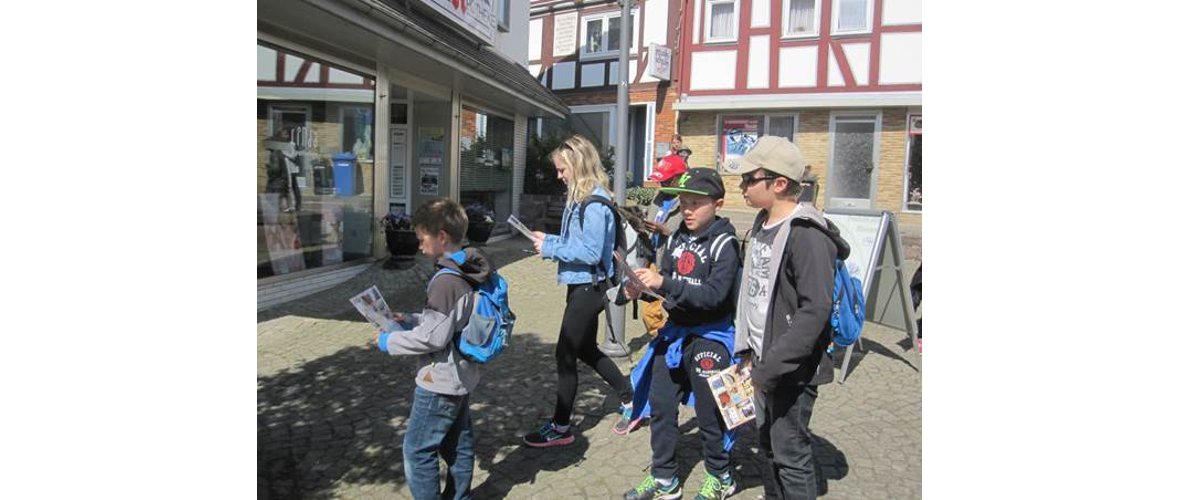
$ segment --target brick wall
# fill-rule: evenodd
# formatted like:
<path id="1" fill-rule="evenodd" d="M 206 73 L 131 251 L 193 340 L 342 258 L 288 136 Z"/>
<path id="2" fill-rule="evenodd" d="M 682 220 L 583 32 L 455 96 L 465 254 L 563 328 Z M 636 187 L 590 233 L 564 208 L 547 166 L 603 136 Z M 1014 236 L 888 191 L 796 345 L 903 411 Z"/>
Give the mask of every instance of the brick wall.
<path id="1" fill-rule="evenodd" d="M 901 224 L 921 225 L 921 213 L 902 213 L 907 140 L 906 123 L 907 112 L 905 108 L 884 108 L 882 112 L 882 125 L 875 208 L 891 211 L 896 214 Z M 829 158 L 831 143 L 830 129 L 831 109 L 798 110 L 799 120 L 794 142 L 800 149 L 806 163 L 812 165 L 812 173 L 819 178 L 820 190 L 817 194 L 817 207 L 823 209 L 828 184 Z M 719 115 L 739 114 L 743 113 L 683 112 L 680 116 L 679 132 L 683 137 L 685 146 L 693 150 L 689 165 L 695 167 L 716 166 L 718 157 L 717 145 L 718 141 L 717 119 Z M 741 196 L 738 176 L 723 174 L 727 194 L 725 205 L 732 208 L 746 207 L 745 203 Z"/>

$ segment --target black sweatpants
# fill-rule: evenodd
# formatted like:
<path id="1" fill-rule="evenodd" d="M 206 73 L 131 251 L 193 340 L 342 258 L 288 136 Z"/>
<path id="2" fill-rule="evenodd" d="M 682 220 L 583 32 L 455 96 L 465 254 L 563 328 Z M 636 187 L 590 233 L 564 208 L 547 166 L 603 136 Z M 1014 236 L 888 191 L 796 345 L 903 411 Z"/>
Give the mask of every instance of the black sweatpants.
<path id="1" fill-rule="evenodd" d="M 677 476 L 677 464 L 675 452 L 680 435 L 678 424 L 678 413 L 680 402 L 690 390 L 694 397 L 697 424 L 702 446 L 706 470 L 715 476 L 720 476 L 729 471 L 729 453 L 724 449 L 723 436 L 725 425 L 709 388 L 707 378 L 728 367 L 730 355 L 723 344 L 702 338 L 689 336 L 685 341 L 680 366 L 675 369 L 669 369 L 664 358 L 667 348 L 666 344 L 657 347 L 653 355 L 650 391 L 651 418 L 652 476 L 662 479 L 670 479 Z"/>
<path id="2" fill-rule="evenodd" d="M 813 459 L 812 440 L 809 424 L 817 394 L 817 386 L 779 386 L 771 393 L 755 390 L 755 401 L 759 443 L 772 467 L 773 474 L 765 495 L 766 499 L 814 500 L 817 496 Z M 770 490 L 772 483 L 776 490 Z"/>
<path id="3" fill-rule="evenodd" d="M 595 285 L 585 284 L 567 286 L 566 306 L 556 348 L 557 380 L 557 402 L 553 420 L 557 425 L 569 425 L 578 383 L 577 363 L 578 359 L 593 368 L 617 393 L 622 403 L 630 403 L 633 393 L 629 380 L 622 375 L 616 364 L 597 348 L 598 318 L 605 308 L 604 290 L 608 287 L 603 281 Z"/>

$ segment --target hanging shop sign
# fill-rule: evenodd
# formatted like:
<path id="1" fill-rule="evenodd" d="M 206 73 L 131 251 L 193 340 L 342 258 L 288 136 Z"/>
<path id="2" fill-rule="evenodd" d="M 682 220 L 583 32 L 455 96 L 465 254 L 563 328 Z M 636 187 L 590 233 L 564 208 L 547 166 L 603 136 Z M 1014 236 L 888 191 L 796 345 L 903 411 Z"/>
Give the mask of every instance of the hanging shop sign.
<path id="1" fill-rule="evenodd" d="M 428 6 L 462 28 L 490 44 L 494 44 L 494 37 L 497 27 L 497 22 L 493 8 L 492 0 L 421 0 L 424 4 Z"/>

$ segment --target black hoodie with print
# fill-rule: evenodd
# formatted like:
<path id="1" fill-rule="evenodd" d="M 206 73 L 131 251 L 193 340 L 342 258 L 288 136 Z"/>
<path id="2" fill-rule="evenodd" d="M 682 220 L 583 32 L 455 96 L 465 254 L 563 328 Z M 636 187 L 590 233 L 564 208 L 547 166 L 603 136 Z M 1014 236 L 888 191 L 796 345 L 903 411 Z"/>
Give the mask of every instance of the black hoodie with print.
<path id="1" fill-rule="evenodd" d="M 657 291 L 675 303 L 675 307 L 670 307 L 668 302 L 663 303 L 671 321 L 681 326 L 694 326 L 716 321 L 734 314 L 734 300 L 731 296 L 740 263 L 735 228 L 727 218 L 718 217 L 699 235 L 692 234 L 683 223 L 660 249 L 662 256 L 660 273 L 664 278 L 662 286 Z"/>

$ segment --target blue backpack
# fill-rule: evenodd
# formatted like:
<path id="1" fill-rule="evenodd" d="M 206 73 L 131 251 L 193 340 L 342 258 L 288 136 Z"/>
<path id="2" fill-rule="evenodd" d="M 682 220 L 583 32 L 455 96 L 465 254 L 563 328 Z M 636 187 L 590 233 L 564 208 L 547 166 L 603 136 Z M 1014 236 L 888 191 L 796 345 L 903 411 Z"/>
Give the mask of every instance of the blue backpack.
<path id="1" fill-rule="evenodd" d="M 860 337 L 865 319 L 865 301 L 861 281 L 858 277 L 850 275 L 843 260 L 837 259 L 835 263 L 836 268 L 833 292 L 833 303 L 830 321 L 832 328 L 832 344 L 841 348 L 845 348 L 854 344 Z M 829 346 L 828 352 L 834 351 L 833 347 Z"/>
<path id="2" fill-rule="evenodd" d="M 460 354 L 473 362 L 484 364 L 498 357 L 509 344 L 516 317 L 508 305 L 508 283 L 499 273 L 492 273 L 488 280 L 473 289 L 472 294 L 473 304 L 468 322 L 457 336 L 455 342 Z M 448 273 L 462 276 L 452 269 L 443 268 L 436 274 Z"/>

